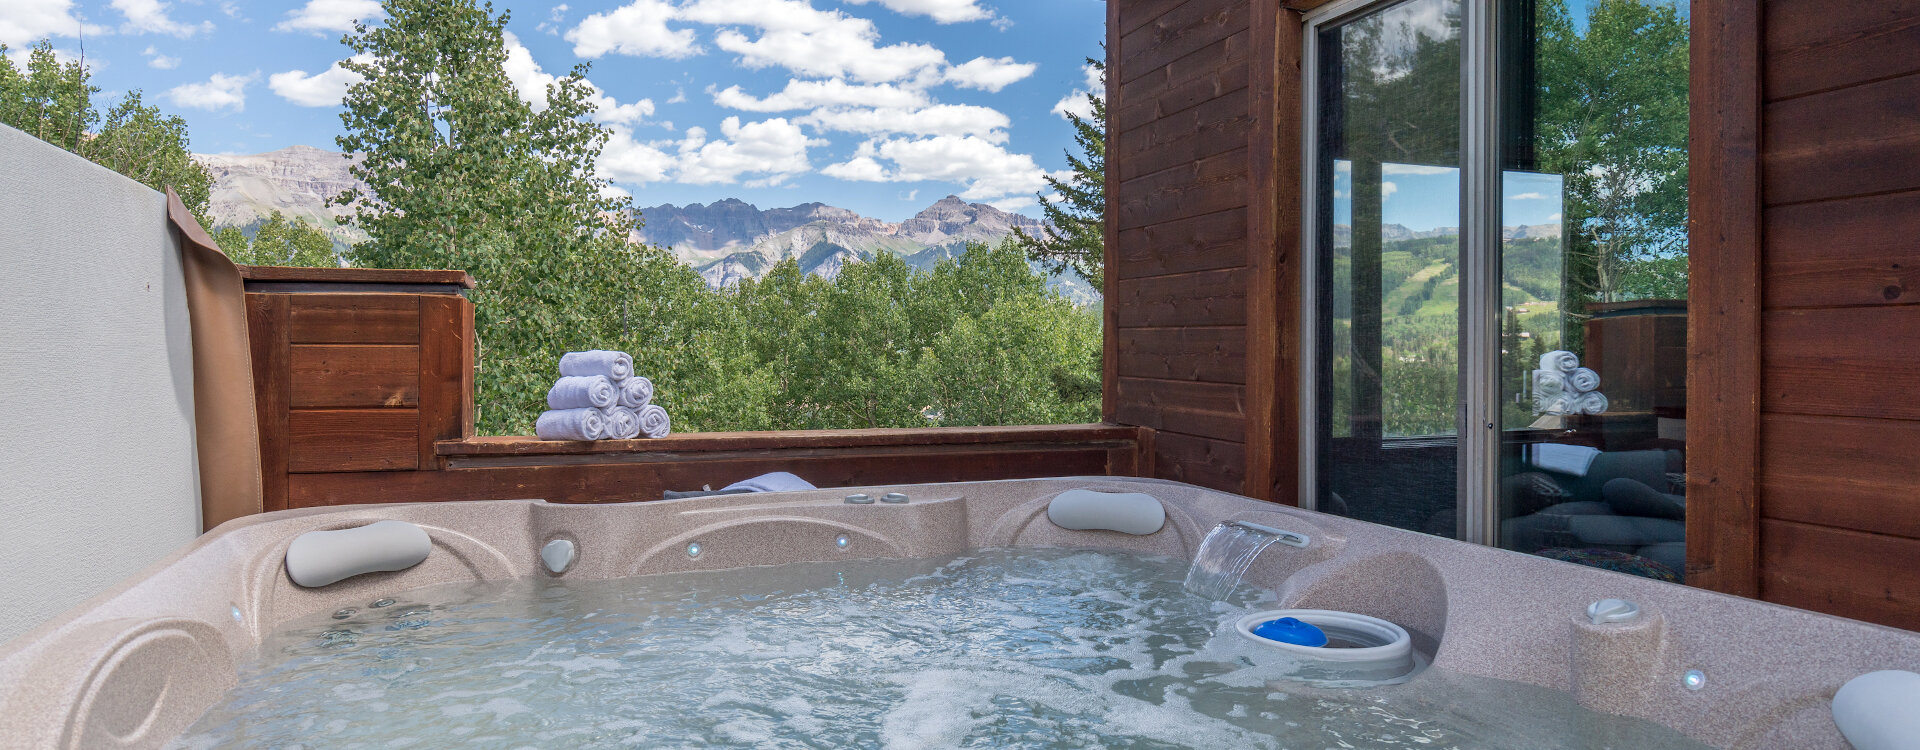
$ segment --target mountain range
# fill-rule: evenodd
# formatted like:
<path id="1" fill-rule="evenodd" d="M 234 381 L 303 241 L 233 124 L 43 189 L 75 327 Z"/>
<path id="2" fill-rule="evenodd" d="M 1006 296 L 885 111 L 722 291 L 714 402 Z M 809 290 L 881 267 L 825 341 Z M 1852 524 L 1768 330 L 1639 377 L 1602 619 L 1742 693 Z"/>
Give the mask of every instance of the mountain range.
<path id="1" fill-rule="evenodd" d="M 1381 240 L 1387 242 L 1455 236 L 1459 233 L 1458 227 L 1438 227 L 1426 230 L 1415 230 L 1396 223 L 1388 223 L 1381 226 Z M 1532 225 L 1510 225 L 1502 227 L 1503 239 L 1510 240 L 1552 238 L 1560 238 L 1563 233 L 1563 226 L 1557 223 Z M 1337 223 L 1334 228 L 1334 243 L 1336 247 L 1349 247 L 1351 240 L 1351 226 Z"/>
<path id="2" fill-rule="evenodd" d="M 761 209 L 733 198 L 708 204 L 662 205 L 640 209 L 646 223 L 639 233 L 642 241 L 671 250 L 680 260 L 696 267 L 715 289 L 761 275 L 783 260 L 796 259 L 803 272 L 832 277 L 846 263 L 869 259 L 883 253 L 898 255 L 917 268 L 929 268 L 942 259 L 959 255 L 967 242 L 997 243 L 1017 229 L 1033 233 L 1040 231 L 1042 222 L 949 195 L 902 222 L 892 223 L 866 217 L 852 211 L 816 202 L 785 208 Z"/>
<path id="3" fill-rule="evenodd" d="M 733 198 L 707 204 L 661 205 L 638 209 L 644 224 L 635 238 L 666 249 L 695 269 L 715 289 L 760 276 L 785 259 L 795 259 L 804 272 L 831 278 L 846 264 L 893 253 L 922 270 L 962 252 L 967 242 L 997 243 L 1019 228 L 1033 234 L 1043 226 L 1040 221 L 948 195 L 903 222 L 887 222 L 820 202 L 766 210 Z M 217 226 L 238 226 L 250 231 L 275 210 L 322 226 L 342 249 L 366 236 L 341 220 L 347 210 L 327 205 L 325 200 L 359 184 L 348 170 L 353 161 L 336 152 L 304 146 L 295 146 L 255 155 L 194 155 L 214 177 L 210 213 Z M 1050 279 L 1050 285 L 1081 305 L 1099 297 L 1082 279 L 1066 276 Z"/>
<path id="4" fill-rule="evenodd" d="M 275 151 L 252 155 L 196 154 L 192 157 L 208 170 L 213 180 L 208 212 L 217 226 L 239 226 L 250 232 L 276 209 L 291 218 L 303 219 L 324 229 L 340 249 L 366 238 L 364 233 L 341 220 L 350 213 L 346 208 L 326 205 L 326 200 L 361 184 L 348 170 L 360 157 L 344 158 L 342 153 L 304 146 L 293 146 Z"/>

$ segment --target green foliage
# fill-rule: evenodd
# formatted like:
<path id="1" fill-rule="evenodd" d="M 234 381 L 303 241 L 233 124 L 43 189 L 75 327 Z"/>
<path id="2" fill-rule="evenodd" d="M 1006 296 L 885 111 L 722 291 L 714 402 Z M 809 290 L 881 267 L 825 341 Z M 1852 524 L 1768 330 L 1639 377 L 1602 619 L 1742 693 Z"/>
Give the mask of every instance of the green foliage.
<path id="1" fill-rule="evenodd" d="M 186 121 L 176 115 L 165 115 L 156 107 L 144 104 L 139 90 L 131 91 L 103 115 L 93 106 L 92 96 L 100 91 L 89 83 L 91 72 L 80 60 L 63 64 L 57 59 L 49 41 L 43 40 L 30 49 L 25 70 L 17 69 L 0 43 L 0 121 L 160 191 L 172 187 L 195 217 L 205 226 L 212 179 L 203 167 L 191 159 Z"/>
<path id="2" fill-rule="evenodd" d="M 1075 130 L 1074 138 L 1081 154 L 1066 153 L 1072 175 L 1066 182 L 1050 176 L 1045 178 L 1049 186 L 1060 198 L 1049 202 L 1043 194 L 1037 194 L 1046 222 L 1042 237 L 1036 238 L 1017 228 L 1015 236 L 1021 247 L 1052 273 L 1073 271 L 1097 290 L 1102 290 L 1104 280 L 1105 176 L 1107 113 L 1104 97 L 1096 93 L 1088 96 L 1093 116 L 1084 119 L 1070 111 L 1067 116 Z M 1101 85 L 1106 83 L 1106 66 L 1103 60 L 1087 58 L 1086 62 L 1098 71 Z"/>
<path id="3" fill-rule="evenodd" d="M 1688 174 L 1689 22 L 1673 4 L 1656 0 L 1599 0 L 1589 6 L 1584 35 L 1577 31 L 1564 0 L 1541 0 L 1538 18 L 1539 99 L 1535 137 L 1542 170 L 1564 175 L 1567 231 L 1566 298 L 1569 340 L 1577 340 L 1584 304 L 1658 295 L 1684 297 Z"/>
<path id="4" fill-rule="evenodd" d="M 387 0 L 380 26 L 357 25 L 344 41 L 357 58 L 342 65 L 364 78 L 347 90 L 342 117 L 347 133 L 336 140 L 344 151 L 365 154 L 351 172 L 369 187 L 339 195 L 333 202 L 354 209 L 352 220 L 370 237 L 350 252 L 353 263 L 370 267 L 467 269 L 481 284 L 474 292 L 480 363 L 476 385 L 479 429 L 489 432 L 529 432 L 559 353 L 625 342 L 642 361 L 669 359 L 690 340 L 686 317 L 700 308 L 694 296 L 707 293 L 698 276 L 660 251 L 628 240 L 638 225 L 628 203 L 592 171 L 609 132 L 584 118 L 593 108 L 584 64 L 550 84 L 538 112 L 520 98 L 506 76 L 503 30 L 508 17 L 472 0 Z"/>
<path id="5" fill-rule="evenodd" d="M 252 265 L 317 267 L 335 267 L 339 265 L 332 241 L 323 231 L 302 219 L 290 219 L 275 210 L 255 231 L 250 241 L 241 229 L 234 227 L 223 227 L 213 235 L 216 243 L 234 262 Z"/>
<path id="6" fill-rule="evenodd" d="M 831 280 L 803 274 L 791 259 L 733 289 L 711 292 L 696 273 L 659 250 L 629 241 L 638 223 L 629 205 L 592 174 L 608 132 L 584 118 L 593 110 L 583 65 L 551 85 L 539 112 L 522 102 L 503 72 L 505 15 L 470 0 L 387 0 L 381 27 L 358 26 L 344 41 L 361 60 L 344 64 L 364 78 L 348 90 L 341 149 L 366 155 L 353 171 L 369 188 L 336 197 L 370 238 L 351 251 L 354 264 L 374 267 L 467 269 L 476 279 L 477 428 L 484 433 L 530 433 L 563 351 L 613 347 L 630 352 L 681 430 L 888 427 L 1098 419 L 1099 318 L 1048 292 L 1017 245 L 977 246 L 922 273 L 890 253 L 847 265 Z"/>
<path id="7" fill-rule="evenodd" d="M 1573 21 L 1566 0 L 1538 0 L 1535 99 L 1530 133 L 1540 172 L 1562 175 L 1564 236 L 1511 239 L 1502 243 L 1502 393 L 1525 393 L 1525 376 L 1541 353 L 1555 348 L 1581 351 L 1585 303 L 1643 298 L 1685 298 L 1686 287 L 1688 21 L 1669 0 L 1599 0 L 1587 5 L 1584 27 Z M 1338 245 L 1332 256 L 1333 378 L 1330 384 L 1335 436 L 1348 435 L 1348 418 L 1366 419 L 1371 388 L 1378 387 L 1384 435 L 1451 434 L 1457 393 L 1459 249 L 1457 236 L 1382 241 L 1378 247 L 1379 298 L 1356 299 L 1354 277 L 1365 278 L 1375 260 Z M 1393 22 L 1386 13 L 1342 27 L 1341 159 L 1353 159 L 1356 186 L 1369 160 L 1403 164 L 1457 165 L 1458 34 L 1393 44 Z M 1378 309 L 1378 361 L 1354 351 L 1356 312 L 1369 313 Z M 1351 222 L 1360 226 L 1381 221 L 1380 207 L 1356 187 Z M 1505 425 L 1524 426 L 1532 421 L 1527 404 L 1503 403 Z M 1451 30 L 1458 18 L 1443 19 Z"/>
<path id="8" fill-rule="evenodd" d="M 1045 277 L 1032 271 L 1015 239 L 994 246 L 971 244 L 961 256 L 920 272 L 890 254 L 847 266 L 832 280 L 802 274 L 796 261 L 784 261 L 759 280 L 747 280 L 725 295 L 728 350 L 747 354 L 737 365 L 749 386 L 744 412 L 757 415 L 755 426 L 789 429 L 1080 422 L 1098 419 L 1100 335 L 1098 317 L 1045 290 Z"/>

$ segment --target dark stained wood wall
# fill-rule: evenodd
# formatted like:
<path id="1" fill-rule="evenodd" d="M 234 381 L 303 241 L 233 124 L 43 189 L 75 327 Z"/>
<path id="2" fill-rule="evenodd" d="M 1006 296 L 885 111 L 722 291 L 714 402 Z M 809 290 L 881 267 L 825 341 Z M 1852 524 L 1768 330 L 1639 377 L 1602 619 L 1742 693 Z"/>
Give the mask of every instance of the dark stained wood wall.
<path id="1" fill-rule="evenodd" d="M 1757 449 L 1758 589 L 1764 599 L 1909 628 L 1920 624 L 1920 443 L 1920 341 L 1920 0 L 1839 0 L 1819 3 L 1767 0 L 1760 7 L 1759 225 L 1761 302 L 1758 323 L 1760 385 Z"/>
<path id="2" fill-rule="evenodd" d="M 1694 0 L 1693 15 L 1693 246 L 1689 346 L 1689 580 L 1705 587 L 1910 628 L 1920 623 L 1920 436 L 1920 287 L 1920 0 Z M 1151 428 L 1151 459 L 1141 467 L 1157 476 L 1291 502 L 1294 494 L 1298 321 L 1299 17 L 1319 0 L 1264 3 L 1229 0 L 1116 0 L 1109 5 L 1110 110 L 1106 416 L 1109 421 Z"/>
<path id="3" fill-rule="evenodd" d="M 1155 476 L 1292 503 L 1295 492 L 1294 342 L 1298 340 L 1295 314 L 1298 158 L 1298 17 L 1269 0 L 1116 0 L 1109 4 L 1109 258 L 1107 266 L 1107 420 L 1154 429 L 1152 465 Z"/>
<path id="4" fill-rule="evenodd" d="M 473 425 L 473 304 L 458 293 L 473 283 L 463 272 L 374 272 L 357 269 L 292 269 L 243 266 L 261 442 L 264 511 L 301 507 L 299 489 L 310 476 L 351 472 L 390 472 L 438 469 L 437 442 L 470 436 Z"/>

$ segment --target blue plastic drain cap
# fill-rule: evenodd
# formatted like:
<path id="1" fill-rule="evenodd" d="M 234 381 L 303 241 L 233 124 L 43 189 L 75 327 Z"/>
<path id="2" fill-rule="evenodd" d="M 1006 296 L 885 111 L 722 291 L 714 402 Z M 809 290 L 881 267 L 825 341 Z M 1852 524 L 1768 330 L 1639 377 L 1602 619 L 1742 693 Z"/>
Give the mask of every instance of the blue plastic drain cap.
<path id="1" fill-rule="evenodd" d="M 1289 644 L 1311 647 L 1324 647 L 1328 642 L 1328 638 L 1320 628 L 1292 617 L 1286 617 L 1265 622 L 1252 629 L 1253 634 L 1267 639 Z"/>

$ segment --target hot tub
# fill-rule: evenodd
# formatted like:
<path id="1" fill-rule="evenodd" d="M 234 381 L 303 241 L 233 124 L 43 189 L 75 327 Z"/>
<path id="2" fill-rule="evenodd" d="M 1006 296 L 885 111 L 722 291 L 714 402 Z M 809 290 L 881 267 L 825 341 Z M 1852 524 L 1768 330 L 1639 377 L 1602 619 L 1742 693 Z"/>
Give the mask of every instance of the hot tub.
<path id="1" fill-rule="evenodd" d="M 0 745 L 86 748 L 273 744 L 281 731 L 320 745 L 384 739 L 559 746 L 630 744 L 773 746 L 1050 746 L 1094 738 L 1140 746 L 1292 746 L 1334 737 L 1425 746 L 1846 748 L 1828 705 L 1842 683 L 1867 672 L 1920 665 L 1917 634 L 1279 506 L 1174 482 L 1110 477 L 857 488 L 605 505 L 508 501 L 362 506 L 277 512 L 229 522 L 114 590 L 8 644 L 0 654 Z M 1249 611 L 1334 610 L 1390 621 L 1410 634 L 1424 670 L 1392 685 L 1297 679 L 1234 631 Z M 288 580 L 286 552 L 301 533 L 365 526 L 386 519 L 424 528 L 432 546 L 420 564 L 307 589 Z M 1211 528 L 1230 519 L 1283 530 L 1302 539 L 1261 552 L 1243 577 L 1248 587 L 1220 602 L 1182 595 L 1178 581 Z M 1165 512 L 1152 533 L 1126 533 L 1048 517 L 1049 504 L 1071 490 L 1149 495 Z M 1590 616 L 1589 605 L 1615 598 L 1638 609 L 1614 621 Z M 852 494 L 904 494 L 906 502 L 847 502 Z M 1115 524 L 1139 532 L 1154 528 L 1130 517 Z"/>

